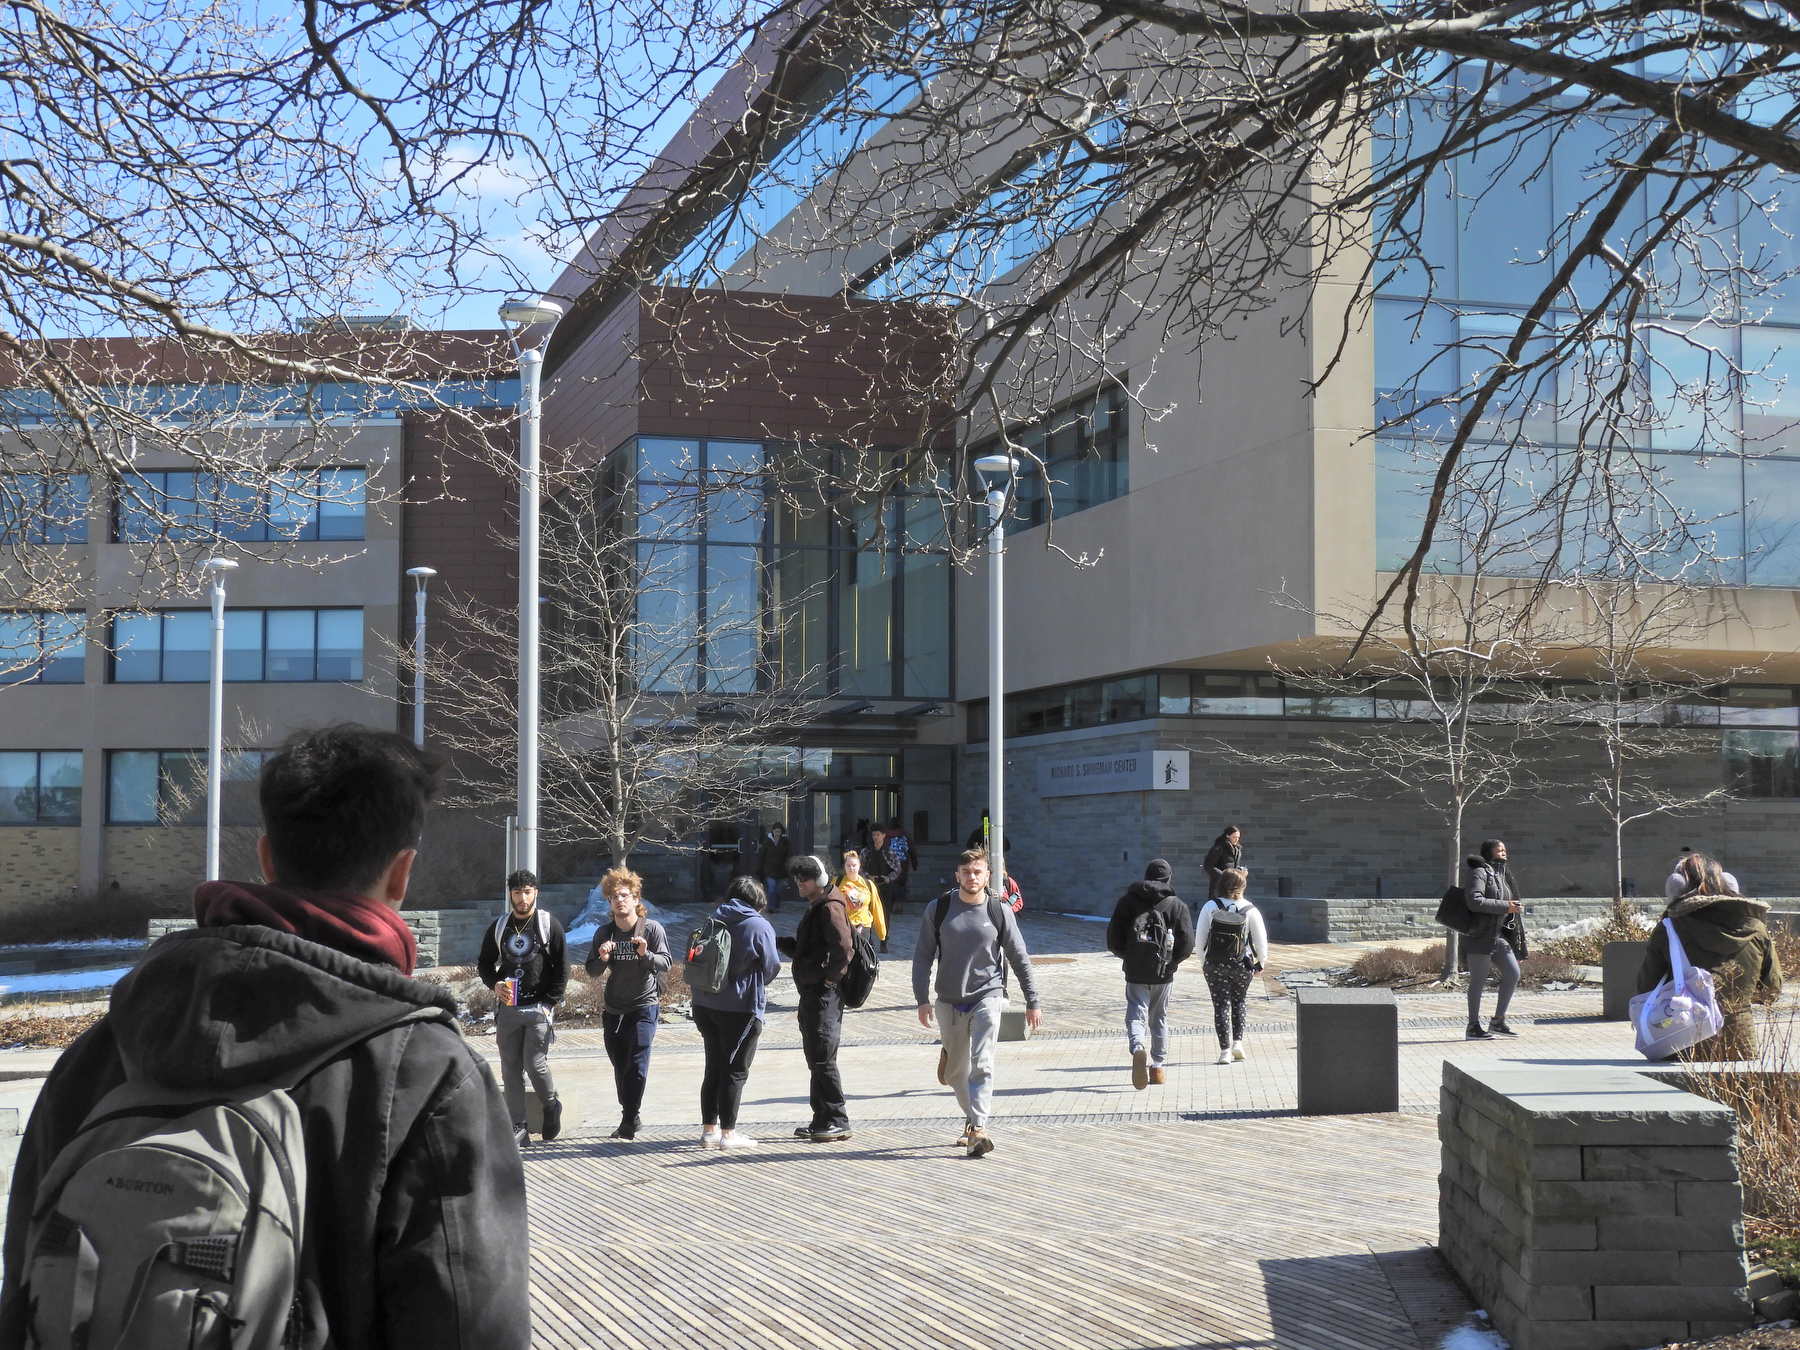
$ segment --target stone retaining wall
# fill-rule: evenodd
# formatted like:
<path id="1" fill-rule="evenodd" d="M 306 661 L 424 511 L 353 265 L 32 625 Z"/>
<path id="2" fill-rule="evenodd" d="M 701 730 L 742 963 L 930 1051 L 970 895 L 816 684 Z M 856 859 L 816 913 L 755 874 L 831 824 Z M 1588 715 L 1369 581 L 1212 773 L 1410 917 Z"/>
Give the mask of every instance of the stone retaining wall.
<path id="1" fill-rule="evenodd" d="M 418 945 L 418 967 L 423 968 L 444 965 L 472 964 L 477 958 L 483 931 L 498 915 L 498 904 L 480 909 L 468 908 L 422 911 L 402 911 L 402 916 L 412 930 Z M 152 943 L 168 933 L 194 927 L 192 919 L 153 919 L 149 923 L 148 936 Z"/>
<path id="2" fill-rule="evenodd" d="M 1736 1118 L 1731 1109 L 1665 1084 L 1629 1065 L 1541 1066 L 1512 1062 L 1445 1062 L 1440 1114 L 1440 1249 L 1515 1350 L 1623 1350 L 1738 1331 L 1752 1322 L 1743 1240 L 1742 1193 L 1736 1161 Z"/>
<path id="3" fill-rule="evenodd" d="M 1252 898 L 1264 917 L 1271 940 L 1281 942 L 1398 941 L 1412 939 L 1441 940 L 1444 930 L 1434 922 L 1440 898 L 1270 898 L 1258 896 Z M 1527 928 L 1551 928 L 1610 913 L 1611 897 L 1545 897 L 1524 899 Z"/>

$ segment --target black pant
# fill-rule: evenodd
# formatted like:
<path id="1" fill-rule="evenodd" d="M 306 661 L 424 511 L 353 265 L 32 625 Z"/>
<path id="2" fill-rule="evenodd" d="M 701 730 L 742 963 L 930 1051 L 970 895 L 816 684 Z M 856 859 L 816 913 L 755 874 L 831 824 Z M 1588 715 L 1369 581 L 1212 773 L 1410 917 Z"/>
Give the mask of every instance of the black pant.
<path id="1" fill-rule="evenodd" d="M 1227 1049 L 1232 1042 L 1243 1040 L 1247 1014 L 1247 994 L 1253 978 L 1253 971 L 1239 960 L 1215 964 L 1204 964 L 1202 969 L 1214 1006 L 1215 1030 L 1221 1049 Z"/>
<path id="2" fill-rule="evenodd" d="M 810 1101 L 812 1112 L 811 1128 L 816 1131 L 845 1128 L 849 1125 L 844 1093 L 836 1060 L 841 1038 L 843 1003 L 841 994 L 835 986 L 820 985 L 801 988 L 798 1015 L 805 1061 L 811 1073 Z"/>
<path id="3" fill-rule="evenodd" d="M 622 1014 L 609 1011 L 603 1013 L 603 1037 L 605 1048 L 614 1068 L 616 1090 L 623 1120 L 635 1121 L 638 1117 L 645 1090 L 653 1042 L 659 1020 L 658 1004 L 650 1004 Z"/>
<path id="4" fill-rule="evenodd" d="M 700 1095 L 702 1122 L 707 1125 L 717 1124 L 724 1129 L 736 1129 L 741 1098 L 763 1026 L 753 1013 L 714 1010 L 695 1003 L 692 1009 L 694 1022 L 702 1037 L 705 1051 L 705 1066 Z"/>

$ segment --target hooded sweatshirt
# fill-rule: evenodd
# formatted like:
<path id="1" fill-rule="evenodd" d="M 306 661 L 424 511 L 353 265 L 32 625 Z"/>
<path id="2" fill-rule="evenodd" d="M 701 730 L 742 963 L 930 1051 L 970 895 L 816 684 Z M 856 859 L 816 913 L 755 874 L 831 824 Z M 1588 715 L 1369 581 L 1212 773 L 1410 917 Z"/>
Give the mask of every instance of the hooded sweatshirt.
<path id="1" fill-rule="evenodd" d="M 742 901 L 730 898 L 715 909 L 711 917 L 726 925 L 730 933 L 731 953 L 725 982 L 717 993 L 693 990 L 692 1000 L 695 1005 L 726 1012 L 751 1012 L 758 1021 L 764 1018 L 766 1010 L 766 985 L 779 974 L 780 961 L 773 927 L 761 913 Z"/>
<path id="2" fill-rule="evenodd" d="M 302 1118 L 307 1162 L 305 1256 L 299 1294 L 310 1326 L 302 1344 L 356 1349 L 427 1344 L 438 1350 L 525 1350 L 530 1341 L 529 1246 L 522 1167 L 506 1109 L 485 1064 L 452 1022 L 400 1020 L 429 1008 L 454 1015 L 454 998 L 443 988 L 407 978 L 394 963 L 368 961 L 267 924 L 232 924 L 181 931 L 159 940 L 113 991 L 109 1013 L 64 1052 L 48 1077 L 22 1141 L 11 1193 L 4 1253 L 5 1293 L 0 1299 L 0 1346 L 24 1344 L 26 1311 L 18 1295 L 34 1192 L 53 1160 L 104 1095 L 130 1077 L 181 1090 L 217 1091 L 299 1077 L 290 1090 Z M 243 887 L 283 922 L 302 928 L 335 909 L 319 895 L 276 887 Z M 211 887 L 202 887 L 195 908 L 203 925 L 230 908 Z"/>
<path id="3" fill-rule="evenodd" d="M 1165 984 L 1172 982 L 1177 966 L 1193 952 L 1195 945 L 1194 923 L 1186 903 L 1173 891 L 1171 866 L 1163 859 L 1155 859 L 1147 866 L 1144 879 L 1131 885 L 1117 903 L 1107 929 L 1107 950 L 1123 960 L 1123 972 L 1128 983 Z M 1161 953 L 1135 937 L 1140 917 L 1154 910 L 1174 933 L 1173 947 L 1167 965 L 1161 965 Z"/>

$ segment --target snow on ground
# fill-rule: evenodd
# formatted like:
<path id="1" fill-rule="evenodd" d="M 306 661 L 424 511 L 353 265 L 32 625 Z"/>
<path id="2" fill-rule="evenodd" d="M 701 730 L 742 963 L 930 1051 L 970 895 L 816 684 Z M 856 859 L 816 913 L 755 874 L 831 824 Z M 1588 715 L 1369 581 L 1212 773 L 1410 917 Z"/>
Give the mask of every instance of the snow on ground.
<path id="1" fill-rule="evenodd" d="M 1610 917 L 1595 916 L 1557 927 L 1545 929 L 1535 929 L 1528 932 L 1529 941 L 1539 943 L 1565 938 L 1586 936 L 1600 930 L 1610 922 Z M 1653 931 L 1658 921 L 1646 915 L 1634 914 L 1631 921 L 1644 932 Z"/>
<path id="2" fill-rule="evenodd" d="M 109 988 L 130 971 L 132 965 L 99 970 L 62 971 L 38 975 L 0 976 L 0 995 Z"/>
<path id="3" fill-rule="evenodd" d="M 64 940 L 24 944 L 7 944 L 0 947 L 0 955 L 26 954 L 42 951 L 71 951 L 120 948 L 144 948 L 148 946 L 148 939 L 111 938 L 84 940 Z"/>
<path id="4" fill-rule="evenodd" d="M 1472 1321 L 1453 1329 L 1443 1337 L 1439 1344 L 1439 1350 L 1509 1350 L 1509 1342 L 1484 1321 Z"/>

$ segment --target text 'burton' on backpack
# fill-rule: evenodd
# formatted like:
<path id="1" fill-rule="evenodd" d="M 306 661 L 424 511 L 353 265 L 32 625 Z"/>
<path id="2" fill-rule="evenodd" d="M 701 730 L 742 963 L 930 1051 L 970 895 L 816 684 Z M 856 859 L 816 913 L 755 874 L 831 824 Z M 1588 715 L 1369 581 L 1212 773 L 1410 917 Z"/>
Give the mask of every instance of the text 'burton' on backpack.
<path id="1" fill-rule="evenodd" d="M 1230 964 L 1234 962 L 1254 964 L 1254 953 L 1249 931 L 1249 911 L 1233 909 L 1215 900 L 1208 902 L 1216 906 L 1209 931 L 1203 962 L 1210 965 Z"/>
<path id="2" fill-rule="evenodd" d="M 716 917 L 710 917 L 691 933 L 688 941 L 684 979 L 691 989 L 711 994 L 721 992 L 727 979 L 732 951 L 730 928 Z"/>
<path id="3" fill-rule="evenodd" d="M 26 1242 L 23 1297 L 30 1321 L 30 1345 L 48 1350 L 215 1350 L 275 1350 L 300 1344 L 308 1329 L 298 1295 L 304 1234 L 307 1173 L 300 1113 L 287 1088 L 264 1083 L 232 1091 L 175 1089 L 132 1079 L 101 1098 L 75 1136 L 52 1160 L 36 1190 Z M 455 1024 L 443 1009 L 418 1010 L 395 1022 L 439 1020 Z M 364 1033 L 314 1062 L 316 1067 L 376 1033 Z"/>
<path id="4" fill-rule="evenodd" d="M 1160 905 L 1141 912 L 1132 922 L 1131 941 L 1141 949 L 1148 949 L 1155 957 L 1158 976 L 1165 974 L 1172 960 L 1175 937 L 1174 928 L 1162 913 Z"/>

